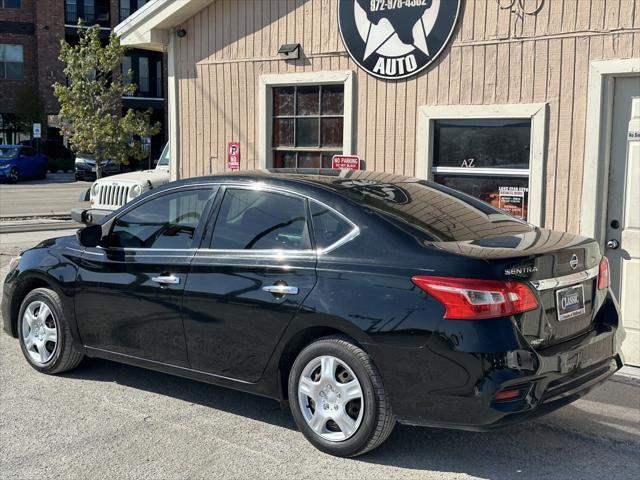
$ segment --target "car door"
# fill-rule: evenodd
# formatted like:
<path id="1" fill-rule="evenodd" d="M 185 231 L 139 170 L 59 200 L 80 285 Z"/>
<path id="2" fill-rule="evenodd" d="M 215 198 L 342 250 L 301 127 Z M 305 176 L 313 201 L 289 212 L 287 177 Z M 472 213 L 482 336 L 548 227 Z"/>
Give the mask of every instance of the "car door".
<path id="1" fill-rule="evenodd" d="M 193 368 L 217 375 L 252 382 L 259 380 L 278 341 L 316 282 L 315 266 L 316 256 L 311 244 L 307 202 L 305 198 L 280 191 L 233 186 L 220 193 L 211 223 L 216 218 L 209 246 L 198 251 L 193 260 L 185 289 L 183 312 L 186 338 L 190 361 Z"/>
<path id="2" fill-rule="evenodd" d="M 35 162 L 34 160 L 35 150 L 29 147 L 21 147 L 18 158 L 18 167 L 19 173 L 22 178 L 29 178 L 35 176 L 34 167 Z"/>
<path id="3" fill-rule="evenodd" d="M 213 186 L 185 187 L 160 192 L 144 199 L 111 220 L 103 228 L 105 235 L 99 247 L 86 249 L 80 265 L 75 305 L 79 329 L 83 343 L 90 347 L 180 366 L 189 367 L 181 315 L 182 297 L 190 262 L 201 239 L 202 219 L 210 205 L 210 201 L 217 188 Z"/>

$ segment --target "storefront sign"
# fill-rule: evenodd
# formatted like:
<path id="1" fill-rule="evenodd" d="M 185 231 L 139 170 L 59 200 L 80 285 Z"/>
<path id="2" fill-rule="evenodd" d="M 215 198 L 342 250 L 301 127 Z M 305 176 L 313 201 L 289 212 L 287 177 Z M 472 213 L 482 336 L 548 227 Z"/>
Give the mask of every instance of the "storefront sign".
<path id="1" fill-rule="evenodd" d="M 228 142 L 227 158 L 227 162 L 229 170 L 239 170 L 240 166 L 240 142 Z"/>
<path id="2" fill-rule="evenodd" d="M 360 170 L 360 159 L 358 156 L 344 155 L 334 155 L 332 158 L 332 169 L 341 169 Z"/>
<path id="3" fill-rule="evenodd" d="M 386 79 L 401 79 L 415 75 L 432 63 L 448 43 L 456 24 L 460 7 L 460 0 L 339 0 L 338 20 L 343 42 L 350 55 L 358 65 L 372 75 Z"/>

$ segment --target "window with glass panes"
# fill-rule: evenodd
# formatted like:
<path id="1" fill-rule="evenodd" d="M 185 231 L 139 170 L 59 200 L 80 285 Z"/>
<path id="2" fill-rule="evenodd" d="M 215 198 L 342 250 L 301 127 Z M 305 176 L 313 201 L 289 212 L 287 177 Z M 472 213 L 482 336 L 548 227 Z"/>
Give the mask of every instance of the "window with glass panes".
<path id="1" fill-rule="evenodd" d="M 11 9 L 20 9 L 21 7 L 21 0 L 0 0 L 0 8 Z"/>
<path id="2" fill-rule="evenodd" d="M 499 208 L 516 217 L 527 220 L 529 207 L 530 148 L 531 140 L 531 118 L 483 118 L 481 119 L 457 119 L 435 120 L 434 127 L 433 162 L 432 173 L 435 181 L 466 193 Z"/>
<path id="3" fill-rule="evenodd" d="M 283 86 L 273 88 L 273 119 L 272 130 L 273 168 L 331 168 L 332 157 L 343 153 L 344 109 L 344 84 L 330 84 L 324 85 Z"/>
<path id="4" fill-rule="evenodd" d="M 0 80 L 22 80 L 24 75 L 24 50 L 22 45 L 14 44 L 0 44 Z"/>

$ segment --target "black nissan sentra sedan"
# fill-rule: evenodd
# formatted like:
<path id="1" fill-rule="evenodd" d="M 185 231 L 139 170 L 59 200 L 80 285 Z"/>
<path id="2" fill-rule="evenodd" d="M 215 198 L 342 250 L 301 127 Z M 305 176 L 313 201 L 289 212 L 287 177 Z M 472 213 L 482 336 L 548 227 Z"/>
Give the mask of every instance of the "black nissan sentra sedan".
<path id="1" fill-rule="evenodd" d="M 4 329 L 19 340 L 22 351 L 32 368 L 51 375 L 75 368 L 84 356 L 99 357 L 264 395 L 288 403 L 299 429 L 318 449 L 339 456 L 356 456 L 377 447 L 387 438 L 396 423 L 478 430 L 490 429 L 533 418 L 574 401 L 622 367 L 620 345 L 624 335 L 617 303 L 609 289 L 609 267 L 595 240 L 538 228 L 455 190 L 423 180 L 368 172 L 278 170 L 195 178 L 153 189 L 95 225 L 79 230 L 77 235 L 45 241 L 14 260 L 5 282 L 2 306 Z"/>

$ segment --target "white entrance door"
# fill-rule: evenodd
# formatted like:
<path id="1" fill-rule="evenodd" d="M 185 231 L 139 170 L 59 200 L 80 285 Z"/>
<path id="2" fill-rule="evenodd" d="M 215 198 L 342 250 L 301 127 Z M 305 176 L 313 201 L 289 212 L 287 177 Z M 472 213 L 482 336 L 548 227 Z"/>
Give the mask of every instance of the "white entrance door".
<path id="1" fill-rule="evenodd" d="M 620 301 L 623 323 L 627 332 L 627 338 L 622 346 L 627 364 L 640 366 L 640 76 L 615 78 L 612 124 L 606 234 L 606 254 L 610 261 L 612 289 Z"/>

